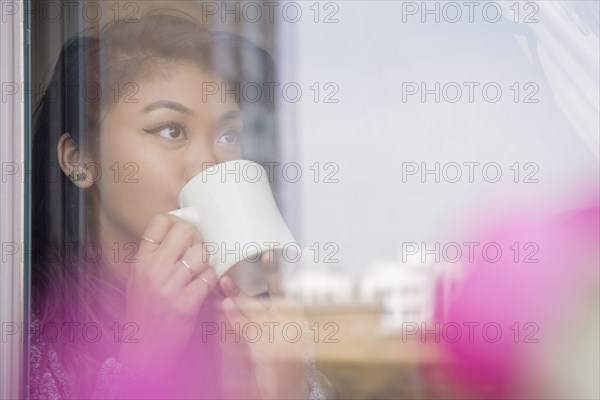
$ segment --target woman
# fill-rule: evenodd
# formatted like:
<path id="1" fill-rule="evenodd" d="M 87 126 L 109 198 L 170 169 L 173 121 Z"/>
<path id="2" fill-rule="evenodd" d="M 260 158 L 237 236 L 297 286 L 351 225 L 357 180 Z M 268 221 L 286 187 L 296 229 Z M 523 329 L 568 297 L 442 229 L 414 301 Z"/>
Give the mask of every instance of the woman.
<path id="1" fill-rule="evenodd" d="M 36 112 L 33 142 L 32 289 L 33 310 L 31 344 L 30 396 L 34 398 L 94 397 L 289 398 L 324 398 L 309 357 L 305 363 L 301 346 L 276 336 L 274 342 L 240 340 L 234 329 L 237 324 L 282 322 L 282 315 L 240 292 L 230 278 L 218 279 L 208 264 L 200 233 L 187 223 L 166 213 L 177 208 L 177 196 L 186 182 L 208 165 L 241 158 L 244 124 L 256 127 L 262 120 L 249 121 L 248 115 L 262 116 L 273 112 L 268 98 L 248 102 L 238 94 L 214 93 L 214 88 L 239 90 L 247 82 L 267 82 L 274 69 L 269 54 L 237 36 L 209 32 L 194 21 L 177 13 L 164 11 L 149 14 L 135 22 L 115 22 L 104 27 L 98 35 L 78 36 L 64 46 L 47 90 Z M 240 72 L 241 59 L 253 58 L 253 69 Z M 223 336 L 207 331 L 207 327 L 227 330 Z M 290 354 L 291 363 L 276 355 Z M 300 354 L 302 362 L 292 362 Z"/>

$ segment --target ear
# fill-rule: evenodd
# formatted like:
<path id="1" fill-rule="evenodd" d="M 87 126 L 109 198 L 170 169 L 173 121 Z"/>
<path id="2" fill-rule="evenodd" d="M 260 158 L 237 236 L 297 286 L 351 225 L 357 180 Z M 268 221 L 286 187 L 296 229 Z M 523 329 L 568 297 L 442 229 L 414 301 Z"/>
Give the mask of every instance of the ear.
<path id="1" fill-rule="evenodd" d="M 76 143 L 71 138 L 67 131 L 60 136 L 57 146 L 57 156 L 59 164 L 62 170 L 72 182 L 76 186 L 83 189 L 86 189 L 90 187 L 95 183 L 95 179 L 87 165 L 91 161 L 82 156 Z"/>

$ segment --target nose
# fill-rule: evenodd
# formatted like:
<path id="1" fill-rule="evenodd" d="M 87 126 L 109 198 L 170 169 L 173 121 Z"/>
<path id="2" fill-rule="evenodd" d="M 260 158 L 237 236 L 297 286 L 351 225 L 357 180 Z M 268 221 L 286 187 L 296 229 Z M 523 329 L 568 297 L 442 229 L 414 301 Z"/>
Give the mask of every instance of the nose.
<path id="1" fill-rule="evenodd" d="M 189 146 L 185 175 L 186 182 L 187 182 L 207 168 L 218 163 L 218 158 L 212 145 L 207 141 L 197 141 L 199 142 Z"/>

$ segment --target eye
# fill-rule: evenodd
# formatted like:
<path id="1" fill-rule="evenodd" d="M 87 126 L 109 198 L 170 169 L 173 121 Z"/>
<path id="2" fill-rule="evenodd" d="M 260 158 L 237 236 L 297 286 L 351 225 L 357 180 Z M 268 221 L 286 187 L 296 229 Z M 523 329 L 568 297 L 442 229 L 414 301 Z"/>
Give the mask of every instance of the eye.
<path id="1" fill-rule="evenodd" d="M 239 130 L 233 129 L 228 129 L 218 137 L 217 142 L 217 143 L 229 145 L 234 145 L 239 144 L 241 134 Z"/>
<path id="2" fill-rule="evenodd" d="M 185 132 L 185 127 L 177 123 L 172 122 L 168 122 L 157 126 L 157 127 L 149 129 L 143 129 L 146 133 L 157 134 L 162 137 L 169 140 L 184 140 L 188 138 Z"/>

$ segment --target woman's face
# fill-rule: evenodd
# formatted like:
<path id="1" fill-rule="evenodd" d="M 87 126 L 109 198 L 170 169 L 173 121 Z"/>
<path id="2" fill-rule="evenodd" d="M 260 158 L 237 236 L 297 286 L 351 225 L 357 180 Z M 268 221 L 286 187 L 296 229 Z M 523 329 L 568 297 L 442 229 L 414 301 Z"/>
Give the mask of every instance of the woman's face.
<path id="1" fill-rule="evenodd" d="M 232 93 L 221 99 L 221 92 L 211 95 L 204 94 L 207 84 L 221 88 L 221 78 L 192 64 L 181 63 L 168 68 L 150 78 L 134 82 L 122 92 L 129 94 L 110 106 L 102 126 L 99 141 L 99 151 L 94 161 L 101 167 L 100 178 L 93 186 L 93 210 L 99 225 L 99 232 L 104 244 L 125 241 L 137 242 L 154 215 L 178 209 L 178 195 L 183 186 L 194 176 L 210 165 L 242 157 L 241 143 L 243 126 L 240 110 Z M 89 171 L 94 175 L 100 171 Z"/>

